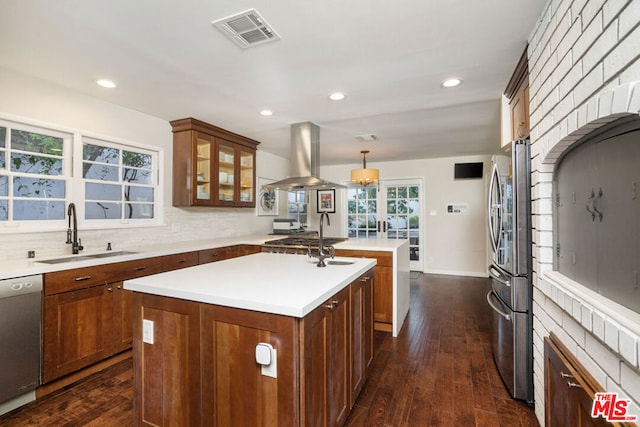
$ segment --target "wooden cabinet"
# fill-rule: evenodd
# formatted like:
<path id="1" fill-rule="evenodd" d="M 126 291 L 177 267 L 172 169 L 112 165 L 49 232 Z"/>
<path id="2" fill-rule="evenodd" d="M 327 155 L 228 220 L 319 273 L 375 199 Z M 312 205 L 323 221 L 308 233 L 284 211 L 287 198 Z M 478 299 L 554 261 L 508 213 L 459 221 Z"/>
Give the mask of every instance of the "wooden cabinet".
<path id="1" fill-rule="evenodd" d="M 256 148 L 259 142 L 253 140 L 192 118 L 171 121 L 174 136 L 173 149 L 173 206 L 210 206 L 255 207 L 256 159 Z"/>
<path id="2" fill-rule="evenodd" d="M 505 95 L 508 99 L 509 115 L 510 121 L 509 126 L 511 131 L 510 138 L 507 142 L 524 139 L 528 137 L 530 133 L 529 110 L 529 95 L 528 66 L 527 49 L 525 49 L 521 57 L 505 90 Z"/>
<path id="3" fill-rule="evenodd" d="M 371 284 L 374 271 L 370 271 L 329 299 L 302 319 L 292 317 L 213 305 L 134 292 L 134 389 L 141 391 L 134 395 L 134 425 L 165 425 L 338 426 L 343 425 L 357 396 L 353 391 L 366 381 L 367 370 L 362 368 L 373 360 L 373 330 Z M 265 376 L 255 358 L 255 347 L 260 342 L 271 344 L 277 352 L 277 377 Z M 153 344 L 143 342 L 143 319 L 154 323 Z M 357 379 L 359 386 L 355 387 L 352 381 L 353 365 L 365 376 Z M 354 353 L 354 347 L 365 346 Z"/>
<path id="4" fill-rule="evenodd" d="M 164 272 L 193 266 L 198 265 L 199 257 L 199 251 L 193 251 L 189 252 L 167 255 L 162 257 L 162 271 Z"/>
<path id="5" fill-rule="evenodd" d="M 301 401 L 304 409 L 301 414 L 302 418 L 302 425 L 339 426 L 343 424 L 349 412 L 351 399 L 350 382 L 351 371 L 350 366 L 351 345 L 350 340 L 350 289 L 346 288 L 322 304 L 302 320 L 301 330 L 303 337 L 301 344 L 301 382 L 303 386 Z"/>
<path id="6" fill-rule="evenodd" d="M 201 250 L 198 253 L 198 264 L 203 264 L 247 255 L 260 252 L 262 247 L 259 245 L 250 245 L 242 244 L 240 245 L 235 245 L 223 247 Z"/>
<path id="7" fill-rule="evenodd" d="M 375 269 L 374 292 L 374 311 L 375 329 L 388 332 L 392 331 L 393 315 L 393 256 L 392 252 L 378 251 L 335 249 L 335 256 L 377 258 L 377 263 Z"/>
<path id="8" fill-rule="evenodd" d="M 69 270 L 44 274 L 43 350 L 43 382 L 45 383 L 90 365 L 131 347 L 132 332 L 131 321 L 131 293 L 122 288 L 122 281 L 128 279 L 161 272 L 161 258 L 144 259 Z"/>
<path id="9" fill-rule="evenodd" d="M 595 393 L 604 391 L 594 378 L 590 375 L 577 359 L 559 340 L 552 332 L 550 337 L 544 338 L 545 399 L 545 425 L 549 427 L 580 426 L 618 426 L 626 424 L 611 423 L 602 418 L 592 418 L 591 413 Z"/>
<path id="10" fill-rule="evenodd" d="M 373 288 L 374 274 L 370 271 L 363 275 L 351 284 L 350 291 L 351 315 L 351 405 L 352 407 L 355 402 L 364 385 L 364 383 L 370 372 L 374 354 L 373 345 L 374 334 L 373 321 Z"/>

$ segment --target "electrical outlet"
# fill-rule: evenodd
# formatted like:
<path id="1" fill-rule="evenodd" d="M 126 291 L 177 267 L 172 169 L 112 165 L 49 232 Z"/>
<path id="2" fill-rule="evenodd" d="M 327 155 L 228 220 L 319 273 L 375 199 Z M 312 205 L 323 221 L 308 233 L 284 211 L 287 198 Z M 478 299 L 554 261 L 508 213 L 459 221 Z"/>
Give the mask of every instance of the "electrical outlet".
<path id="1" fill-rule="evenodd" d="M 271 349 L 271 363 L 268 365 L 262 365 L 262 367 L 261 372 L 263 376 L 267 376 L 275 378 L 277 378 L 277 350 L 275 349 Z"/>
<path id="2" fill-rule="evenodd" d="M 143 319 L 143 342 L 146 343 L 150 344 L 154 344 L 154 322 L 150 320 Z"/>

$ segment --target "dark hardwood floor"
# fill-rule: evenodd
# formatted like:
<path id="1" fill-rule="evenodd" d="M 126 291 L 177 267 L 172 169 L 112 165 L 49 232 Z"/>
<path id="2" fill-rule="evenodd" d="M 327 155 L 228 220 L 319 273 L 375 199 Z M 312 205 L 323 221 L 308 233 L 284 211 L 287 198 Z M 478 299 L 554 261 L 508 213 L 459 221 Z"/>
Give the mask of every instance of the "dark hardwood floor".
<path id="1" fill-rule="evenodd" d="M 372 373 L 346 422 L 346 426 L 509 426 L 538 426 L 533 410 L 523 403 L 511 399 L 506 391 L 493 362 L 490 341 L 491 313 L 484 299 L 489 287 L 487 279 L 415 274 L 411 281 L 411 306 L 408 320 L 398 338 L 394 339 L 389 333 L 376 332 L 376 356 Z M 132 424 L 132 361 L 128 359 L 19 409 L 0 417 L 0 426 L 126 426 Z"/>

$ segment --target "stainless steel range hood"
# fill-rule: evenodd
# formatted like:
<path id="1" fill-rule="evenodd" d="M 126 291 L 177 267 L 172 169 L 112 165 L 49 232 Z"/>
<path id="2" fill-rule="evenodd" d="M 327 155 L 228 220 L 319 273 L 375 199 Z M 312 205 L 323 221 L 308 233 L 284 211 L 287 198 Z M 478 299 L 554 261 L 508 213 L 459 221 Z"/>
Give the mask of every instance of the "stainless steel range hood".
<path id="1" fill-rule="evenodd" d="M 346 188 L 346 186 L 330 182 L 319 178 L 319 147 L 320 149 L 319 136 L 320 130 L 319 126 L 311 122 L 296 123 L 291 125 L 290 168 L 290 173 L 288 178 L 265 185 L 265 188 L 291 191 L 294 190 L 312 190 L 325 189 Z"/>

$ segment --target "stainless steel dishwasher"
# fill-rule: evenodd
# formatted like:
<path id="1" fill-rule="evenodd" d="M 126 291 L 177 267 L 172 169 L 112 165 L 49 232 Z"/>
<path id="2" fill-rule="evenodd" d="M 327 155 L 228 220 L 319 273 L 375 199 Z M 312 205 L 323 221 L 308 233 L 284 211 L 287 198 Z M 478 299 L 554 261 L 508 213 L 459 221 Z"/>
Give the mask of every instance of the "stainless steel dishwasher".
<path id="1" fill-rule="evenodd" d="M 40 369 L 41 363 L 41 322 L 43 281 L 41 274 L 10 279 L 0 280 L 0 403 L 34 390 L 40 383 L 41 375 Z"/>

